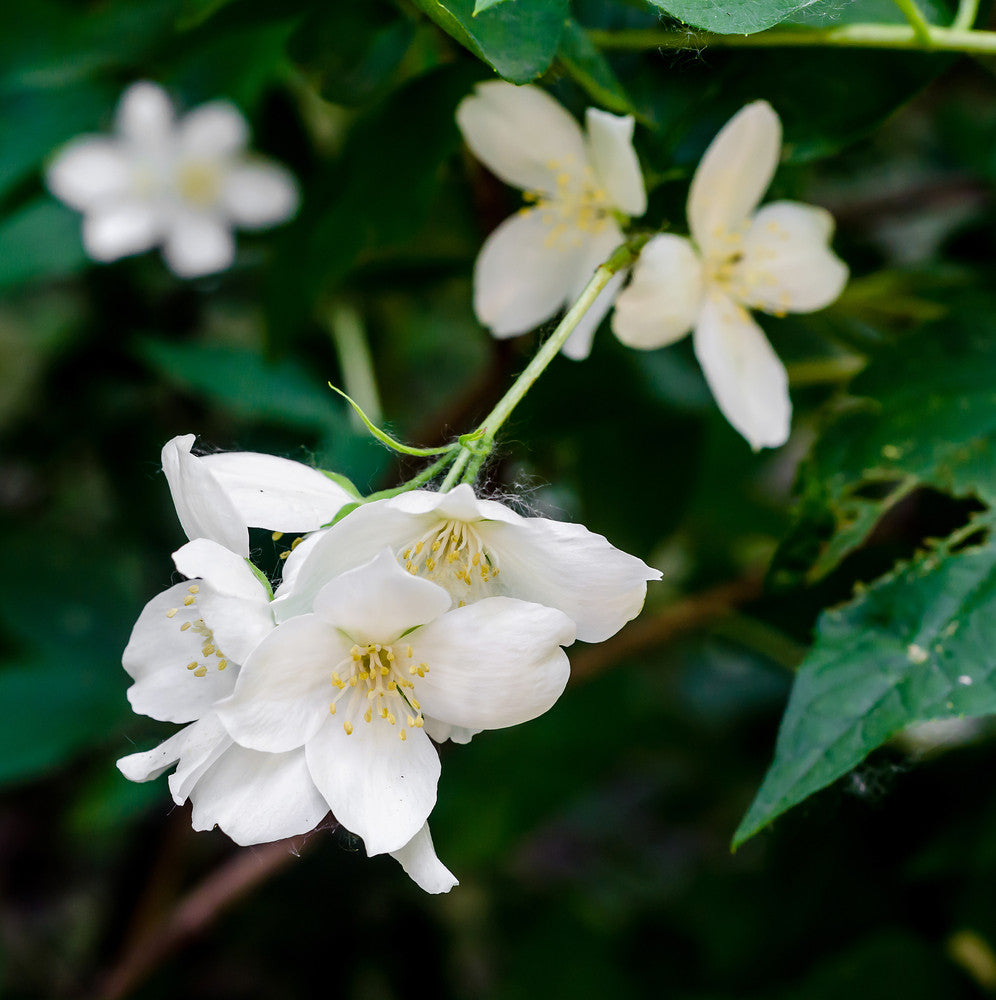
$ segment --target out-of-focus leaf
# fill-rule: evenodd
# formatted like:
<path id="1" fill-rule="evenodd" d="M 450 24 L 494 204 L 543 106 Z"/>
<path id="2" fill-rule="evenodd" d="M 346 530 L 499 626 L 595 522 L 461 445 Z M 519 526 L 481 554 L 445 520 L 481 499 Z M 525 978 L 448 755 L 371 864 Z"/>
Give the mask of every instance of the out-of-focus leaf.
<path id="1" fill-rule="evenodd" d="M 996 506 L 996 329 L 987 300 L 904 337 L 900 343 L 883 349 L 850 386 L 855 399 L 823 433 L 801 472 L 800 522 L 833 526 L 808 574 L 813 580 L 826 574 L 866 538 L 885 512 L 917 486 L 928 486 L 959 497 L 975 497 L 990 506 Z"/>
<path id="2" fill-rule="evenodd" d="M 371 1 L 360 4 L 330 4 L 314 12 L 303 21 L 290 40 L 288 50 L 292 59 L 315 76 L 321 94 L 331 102 L 351 106 L 364 104 L 388 89 L 415 35 L 415 25 L 395 8 Z"/>
<path id="3" fill-rule="evenodd" d="M 417 6 L 459 42 L 494 68 L 499 75 L 516 84 L 528 83 L 547 70 L 556 52 L 568 11 L 568 0 L 517 0 L 496 4 L 478 13 L 473 0 L 416 0 Z"/>
<path id="4" fill-rule="evenodd" d="M 478 14 L 502 3 L 508 2 L 508 0 L 475 0 L 473 13 L 475 17 Z"/>
<path id="5" fill-rule="evenodd" d="M 138 345 L 138 353 L 166 379 L 241 416 L 264 421 L 273 421 L 304 430 L 325 430 L 340 423 L 345 424 L 342 409 L 331 393 L 292 361 L 269 363 L 255 351 L 227 345 L 174 343 L 144 338 Z"/>
<path id="6" fill-rule="evenodd" d="M 769 28 L 783 21 L 800 7 L 798 0 L 751 0 L 747 3 L 740 0 L 650 0 L 651 3 L 678 20 L 698 28 L 722 34 L 752 34 Z M 830 6 L 827 0 L 814 0 L 817 5 Z"/>
<path id="7" fill-rule="evenodd" d="M 565 24 L 557 55 L 560 63 L 575 82 L 584 89 L 597 104 L 621 114 L 632 114 L 635 110 L 627 93 L 605 57 L 575 20 L 568 18 Z"/>
<path id="8" fill-rule="evenodd" d="M 996 542 L 990 538 L 982 545 L 954 552 L 946 545 L 919 555 L 864 590 L 843 608 L 824 612 L 819 621 L 815 645 L 799 669 L 778 737 L 773 763 L 755 800 L 733 837 L 737 846 L 791 807 L 852 769 L 874 750 L 912 723 L 996 713 Z M 995 523 L 991 516 L 978 524 L 990 533 Z"/>
<path id="9" fill-rule="evenodd" d="M 36 278 L 61 276 L 75 272 L 85 266 L 87 259 L 81 242 L 79 214 L 45 196 L 0 222 L 0 289 L 20 284 Z"/>
<path id="10" fill-rule="evenodd" d="M 181 10 L 177 22 L 178 29 L 185 30 L 196 27 L 206 21 L 218 11 L 236 1 L 234 0 L 182 0 Z"/>
<path id="11" fill-rule="evenodd" d="M 894 0 L 850 0 L 846 3 L 819 2 L 807 4 L 796 4 L 795 9 L 783 20 L 783 24 L 801 25 L 817 27 L 863 23 L 907 24 L 906 19 Z M 928 21 L 934 24 L 944 24 L 950 21 L 952 14 L 949 5 L 942 0 L 917 0 L 917 5 Z"/>

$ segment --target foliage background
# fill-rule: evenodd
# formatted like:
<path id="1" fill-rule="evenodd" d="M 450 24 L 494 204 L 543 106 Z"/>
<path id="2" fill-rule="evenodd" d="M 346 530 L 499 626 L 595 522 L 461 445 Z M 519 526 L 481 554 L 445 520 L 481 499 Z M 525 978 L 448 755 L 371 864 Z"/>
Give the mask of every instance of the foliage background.
<path id="1" fill-rule="evenodd" d="M 659 27 L 661 13 L 640 2 L 506 0 L 483 36 L 467 2 L 339 4 L 306 0 L 36 0 L 0 9 L 0 704 L 0 985 L 9 998 L 111 995 L 109 974 L 145 952 L 188 892 L 254 863 L 269 876 L 226 907 L 200 905 L 205 924 L 129 990 L 134 997 L 404 997 L 419 988 L 441 997 L 662 996 L 684 1000 L 981 997 L 996 989 L 996 759 L 982 722 L 972 743 L 929 755 L 891 741 L 804 805 L 731 855 L 728 844 L 770 765 L 779 718 L 822 609 L 858 598 L 851 638 L 892 622 L 909 595 L 887 596 L 869 624 L 859 588 L 987 511 L 996 487 L 991 448 L 996 89 L 990 64 L 928 54 L 721 49 L 599 54 L 579 28 Z M 688 174 L 717 128 L 748 99 L 770 99 L 786 123 L 786 160 L 771 194 L 826 204 L 839 220 L 836 247 L 855 273 L 849 292 L 825 314 L 763 322 L 793 375 L 795 434 L 786 449 L 754 456 L 717 413 L 687 344 L 643 355 L 625 350 L 603 329 L 589 363 L 556 362 L 516 415 L 488 483 L 533 509 L 579 520 L 666 571 L 645 612 L 657 633 L 574 653 L 576 681 L 547 717 L 446 752 L 433 828 L 439 853 L 463 883 L 447 897 L 423 896 L 389 859 L 364 860 L 349 837 L 330 827 L 303 839 L 300 858 L 234 849 L 221 832 L 194 834 L 160 781 L 132 786 L 112 766 L 118 756 L 162 739 L 167 728 L 130 714 L 119 656 L 142 604 L 172 581 L 169 553 L 183 541 L 157 461 L 164 440 L 195 431 L 206 448 L 262 450 L 323 464 L 374 490 L 397 480 L 391 456 L 363 436 L 324 383 L 343 381 L 330 319 L 352 308 L 367 331 L 388 424 L 402 438 L 430 445 L 470 427 L 525 363 L 534 339 L 498 344 L 476 325 L 470 307 L 470 267 L 483 238 L 518 202 L 461 149 L 452 109 L 492 69 L 455 40 L 454 34 L 519 82 L 537 76 L 575 113 L 592 103 L 639 116 L 638 147 L 655 186 L 648 220 L 681 226 Z M 286 162 L 303 182 L 303 211 L 287 228 L 241 240 L 237 267 L 222 276 L 181 284 L 153 254 L 98 267 L 83 258 L 78 217 L 45 194 L 40 169 L 61 141 L 106 126 L 119 92 L 141 77 L 161 82 L 187 107 L 223 95 L 251 117 L 257 148 Z M 885 0 L 842 0 L 775 12 L 818 24 L 899 17 Z M 986 666 L 996 654 L 986 632 L 959 656 Z M 277 549 L 267 535 L 253 539 L 261 558 L 277 566 Z M 915 447 L 889 458 L 899 420 Z M 846 376 L 867 364 L 847 397 Z"/>

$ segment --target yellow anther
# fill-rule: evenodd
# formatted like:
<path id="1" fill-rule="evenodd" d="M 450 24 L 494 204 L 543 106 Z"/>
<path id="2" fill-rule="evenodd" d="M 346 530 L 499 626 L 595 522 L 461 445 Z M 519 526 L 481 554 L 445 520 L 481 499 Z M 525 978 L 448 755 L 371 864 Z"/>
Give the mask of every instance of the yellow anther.
<path id="1" fill-rule="evenodd" d="M 396 718 L 392 712 L 388 712 L 387 719 L 389 723 L 393 726 L 396 722 Z"/>
<path id="2" fill-rule="evenodd" d="M 388 649 L 386 652 L 386 658 L 389 662 L 393 662 L 395 660 L 395 656 L 392 649 Z"/>
<path id="3" fill-rule="evenodd" d="M 401 740 L 405 742 L 407 738 L 405 730 L 401 730 L 399 734 L 400 741 Z"/>
<path id="4" fill-rule="evenodd" d="M 409 669 L 409 673 L 410 675 L 414 675 L 418 673 L 418 668 L 416 665 L 412 665 Z"/>
<path id="5" fill-rule="evenodd" d="M 402 554 L 402 558 L 406 560 L 410 558 L 411 553 L 411 549 L 409 548 L 404 550 Z"/>
<path id="6" fill-rule="evenodd" d="M 205 644 L 202 648 L 202 652 L 204 656 L 208 656 L 215 652 L 215 647 L 211 644 Z"/>
<path id="7" fill-rule="evenodd" d="M 397 684 L 394 680 L 390 680 L 387 685 L 387 691 L 393 691 L 397 690 Z"/>
<path id="8" fill-rule="evenodd" d="M 337 711 L 337 705 L 332 701 L 329 705 L 329 712 L 331 715 L 335 715 Z"/>
<path id="9" fill-rule="evenodd" d="M 471 560 L 472 565 L 476 567 L 479 565 L 481 558 L 479 553 L 475 553 Z"/>
<path id="10" fill-rule="evenodd" d="M 279 554 L 279 559 L 284 560 L 288 558 L 289 554 L 289 550 L 285 550 Z"/>
<path id="11" fill-rule="evenodd" d="M 303 537 L 298 537 L 292 542 L 290 548 L 292 552 L 295 549 L 300 545 L 303 540 Z"/>
<path id="12" fill-rule="evenodd" d="M 441 544 L 438 538 L 431 544 L 431 551 L 436 552 L 441 548 Z"/>
<path id="13" fill-rule="evenodd" d="M 272 531 L 271 537 L 274 542 L 279 541 L 283 537 L 284 533 L 281 531 Z"/>
<path id="14" fill-rule="evenodd" d="M 390 673 L 390 668 L 383 665 L 380 669 L 381 676 L 388 676 Z"/>
<path id="15" fill-rule="evenodd" d="M 367 692 L 366 696 L 368 700 L 372 700 L 374 698 L 378 696 L 378 692 L 374 689 L 372 689 Z"/>
<path id="16" fill-rule="evenodd" d="M 357 683 L 357 678 L 355 674 L 350 677 L 348 682 L 351 687 L 356 687 Z"/>
<path id="17" fill-rule="evenodd" d="M 194 676 L 198 677 L 202 677 L 206 675 L 207 671 L 206 666 L 201 666 L 194 670 Z"/>
<path id="18" fill-rule="evenodd" d="M 424 724 L 424 720 L 420 715 L 416 720 L 414 724 L 415 728 L 422 728 Z"/>
<path id="19" fill-rule="evenodd" d="M 226 659 L 220 659 L 220 660 L 217 666 L 219 671 L 222 671 L 226 669 L 228 664 Z"/>
<path id="20" fill-rule="evenodd" d="M 196 669 L 198 665 L 197 661 L 193 661 L 188 663 L 186 669 L 191 671 Z"/>
<path id="21" fill-rule="evenodd" d="M 347 736 L 352 735 L 353 731 L 353 727 L 350 721 L 346 721 L 343 725 L 344 730 Z"/>
<path id="22" fill-rule="evenodd" d="M 412 698 L 411 703 L 412 707 L 416 709 L 416 710 L 420 710 L 421 706 L 417 699 Z"/>
<path id="23" fill-rule="evenodd" d="M 388 711 L 386 707 L 382 706 L 379 711 L 379 717 L 386 719 L 388 715 Z"/>
<path id="24" fill-rule="evenodd" d="M 410 726 L 414 726 L 415 724 L 415 720 L 413 716 L 409 715 L 408 714 L 407 721 L 407 725 Z"/>
<path id="25" fill-rule="evenodd" d="M 177 613 L 179 608 L 170 608 L 166 613 L 166 617 L 172 619 Z"/>
<path id="26" fill-rule="evenodd" d="M 199 591 L 199 585 L 195 584 L 191 584 L 187 589 L 190 594 L 197 594 Z"/>
<path id="27" fill-rule="evenodd" d="M 406 648 L 406 654 L 409 659 L 413 656 L 413 648 L 410 644 Z"/>
<path id="28" fill-rule="evenodd" d="M 368 707 L 366 711 L 363 716 L 366 723 L 370 723 L 372 720 L 372 708 Z"/>
<path id="29" fill-rule="evenodd" d="M 187 606 L 193 605 L 195 602 L 195 597 L 192 595 L 188 595 L 184 600 L 184 605 Z"/>
<path id="30" fill-rule="evenodd" d="M 417 574 L 417 569 L 410 560 L 405 563 L 405 568 L 408 572 L 413 574 Z"/>
<path id="31" fill-rule="evenodd" d="M 415 554 L 417 555 L 421 553 L 424 543 L 420 541 L 415 545 L 414 550 Z"/>
<path id="32" fill-rule="evenodd" d="M 431 572 L 435 567 L 435 561 L 430 557 L 426 559 L 426 568 Z"/>

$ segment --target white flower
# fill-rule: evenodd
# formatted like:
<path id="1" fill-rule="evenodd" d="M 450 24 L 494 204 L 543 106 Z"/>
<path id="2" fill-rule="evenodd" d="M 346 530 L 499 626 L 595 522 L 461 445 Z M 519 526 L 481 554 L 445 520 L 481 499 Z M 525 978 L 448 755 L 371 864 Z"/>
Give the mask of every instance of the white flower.
<path id="1" fill-rule="evenodd" d="M 207 538 L 219 543 L 241 556 L 249 556 L 248 526 L 282 532 L 311 532 L 329 522 L 344 505 L 355 500 L 343 488 L 322 473 L 301 463 L 260 453 L 246 452 L 222 453 L 198 457 L 190 453 L 196 437 L 191 434 L 172 438 L 162 449 L 162 464 L 181 525 L 190 539 Z"/>
<path id="2" fill-rule="evenodd" d="M 754 449 L 782 445 L 790 432 L 791 409 L 785 369 L 747 310 L 757 309 L 777 315 L 822 309 L 837 298 L 847 281 L 848 268 L 829 248 L 834 219 L 819 207 L 786 201 L 772 203 L 755 211 L 775 172 L 781 144 L 781 124 L 774 110 L 763 100 L 747 105 L 724 126 L 709 146 L 693 177 L 687 207 L 691 240 L 667 234 L 652 238 L 642 250 L 630 284 L 618 298 L 611 326 L 620 340 L 633 348 L 650 349 L 670 344 L 694 329 L 694 350 L 722 413 Z"/>
<path id="3" fill-rule="evenodd" d="M 624 240 L 619 220 L 646 212 L 646 194 L 639 164 L 632 146 L 633 119 L 588 108 L 585 135 L 569 112 L 539 88 L 493 81 L 482 84 L 456 108 L 457 123 L 470 149 L 500 180 L 524 190 L 529 206 L 501 224 L 487 239 L 476 261 L 474 276 L 474 306 L 478 319 L 500 339 L 528 332 L 574 301 L 597 269 Z M 622 274 L 613 277 L 566 343 L 563 352 L 573 358 L 587 357 L 596 328 L 610 307 L 624 278 Z"/>
<path id="4" fill-rule="evenodd" d="M 311 830 L 327 813 L 327 804 L 314 790 L 302 752 L 274 754 L 248 750 L 235 744 L 214 712 L 215 703 L 233 692 L 241 663 L 262 638 L 274 629 L 269 594 L 245 560 L 216 542 L 198 538 L 174 553 L 177 568 L 194 581 L 177 584 L 148 603 L 136 623 L 122 661 L 134 681 L 127 694 L 135 711 L 162 721 L 191 723 L 153 750 L 124 757 L 117 763 L 125 777 L 146 782 L 177 764 L 168 784 L 178 806 L 189 798 L 193 805 L 192 824 L 195 831 L 221 827 L 237 844 L 252 844 L 279 839 Z"/>
<path id="5" fill-rule="evenodd" d="M 83 241 L 87 252 L 95 261 L 111 261 L 161 245 L 167 265 L 180 277 L 192 277 L 223 270 L 234 261 L 233 227 L 259 229 L 287 220 L 296 212 L 298 197 L 295 180 L 285 168 L 272 161 L 247 155 L 248 127 L 239 110 L 224 100 L 205 104 L 177 120 L 167 94 L 154 83 L 140 82 L 130 86 L 119 101 L 114 136 L 84 135 L 72 141 L 59 152 L 47 171 L 47 185 L 54 195 L 83 214 Z"/>
<path id="6" fill-rule="evenodd" d="M 567 616 L 553 609 L 507 598 L 489 598 L 453 611 L 447 591 L 402 569 L 391 551 L 386 549 L 368 563 L 334 578 L 316 594 L 313 612 L 284 621 L 259 644 L 244 663 L 233 697 L 216 707 L 222 721 L 236 742 L 250 749 L 280 754 L 304 749 L 311 778 L 340 824 L 364 839 L 368 855 L 398 851 L 409 873 L 427 858 L 425 822 L 434 805 L 441 763 L 426 730 L 429 721 L 476 730 L 511 726 L 538 716 L 552 706 L 566 685 L 570 666 L 561 645 L 573 643 L 576 630 Z"/>
<path id="7" fill-rule="evenodd" d="M 517 514 L 501 503 L 477 498 L 469 485 L 463 484 L 448 492 L 414 491 L 360 506 L 328 530 L 311 536 L 289 557 L 273 608 L 279 621 L 308 610 L 313 597 L 329 579 L 366 561 L 383 547 L 388 545 L 401 565 L 414 575 L 441 585 L 458 605 L 501 595 L 557 608 L 574 620 L 579 640 L 596 643 L 610 637 L 641 611 L 648 581 L 661 579 L 661 573 L 637 558 L 612 546 L 605 538 L 579 525 Z"/>

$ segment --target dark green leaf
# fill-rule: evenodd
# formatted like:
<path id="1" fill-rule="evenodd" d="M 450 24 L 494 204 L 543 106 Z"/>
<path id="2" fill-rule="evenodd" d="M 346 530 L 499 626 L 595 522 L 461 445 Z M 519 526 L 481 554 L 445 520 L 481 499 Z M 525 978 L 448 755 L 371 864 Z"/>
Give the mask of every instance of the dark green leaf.
<path id="1" fill-rule="evenodd" d="M 42 197 L 0 223 L 0 290 L 36 278 L 62 276 L 81 269 L 87 262 L 80 235 L 81 215 L 47 197 Z"/>
<path id="2" fill-rule="evenodd" d="M 596 104 L 621 114 L 632 114 L 635 110 L 629 97 L 603 54 L 595 47 L 584 30 L 572 19 L 567 19 L 561 39 L 557 59 L 574 81 L 586 91 Z"/>
<path id="3" fill-rule="evenodd" d="M 800 8 L 797 0 L 698 0 L 650 0 L 651 3 L 678 20 L 697 28 L 723 34 L 752 34 L 771 27 L 785 20 Z M 818 7 L 831 7 L 836 11 L 840 5 L 824 0 L 818 0 L 812 5 Z"/>
<path id="4" fill-rule="evenodd" d="M 568 0 L 519 0 L 495 4 L 475 15 L 474 0 L 416 0 L 417 6 L 459 42 L 494 68 L 499 75 L 516 84 L 527 83 L 545 72 L 554 58 L 568 12 Z"/>
<path id="5" fill-rule="evenodd" d="M 816 644 L 799 669 L 778 738 L 773 763 L 756 798 L 734 836 L 734 845 L 739 845 L 786 810 L 854 768 L 864 757 L 908 726 L 920 722 L 996 713 L 996 543 L 991 539 L 979 546 L 952 553 L 946 545 L 922 554 L 872 585 L 841 609 L 824 612 L 819 621 Z M 991 531 L 993 520 L 979 522 Z"/>

